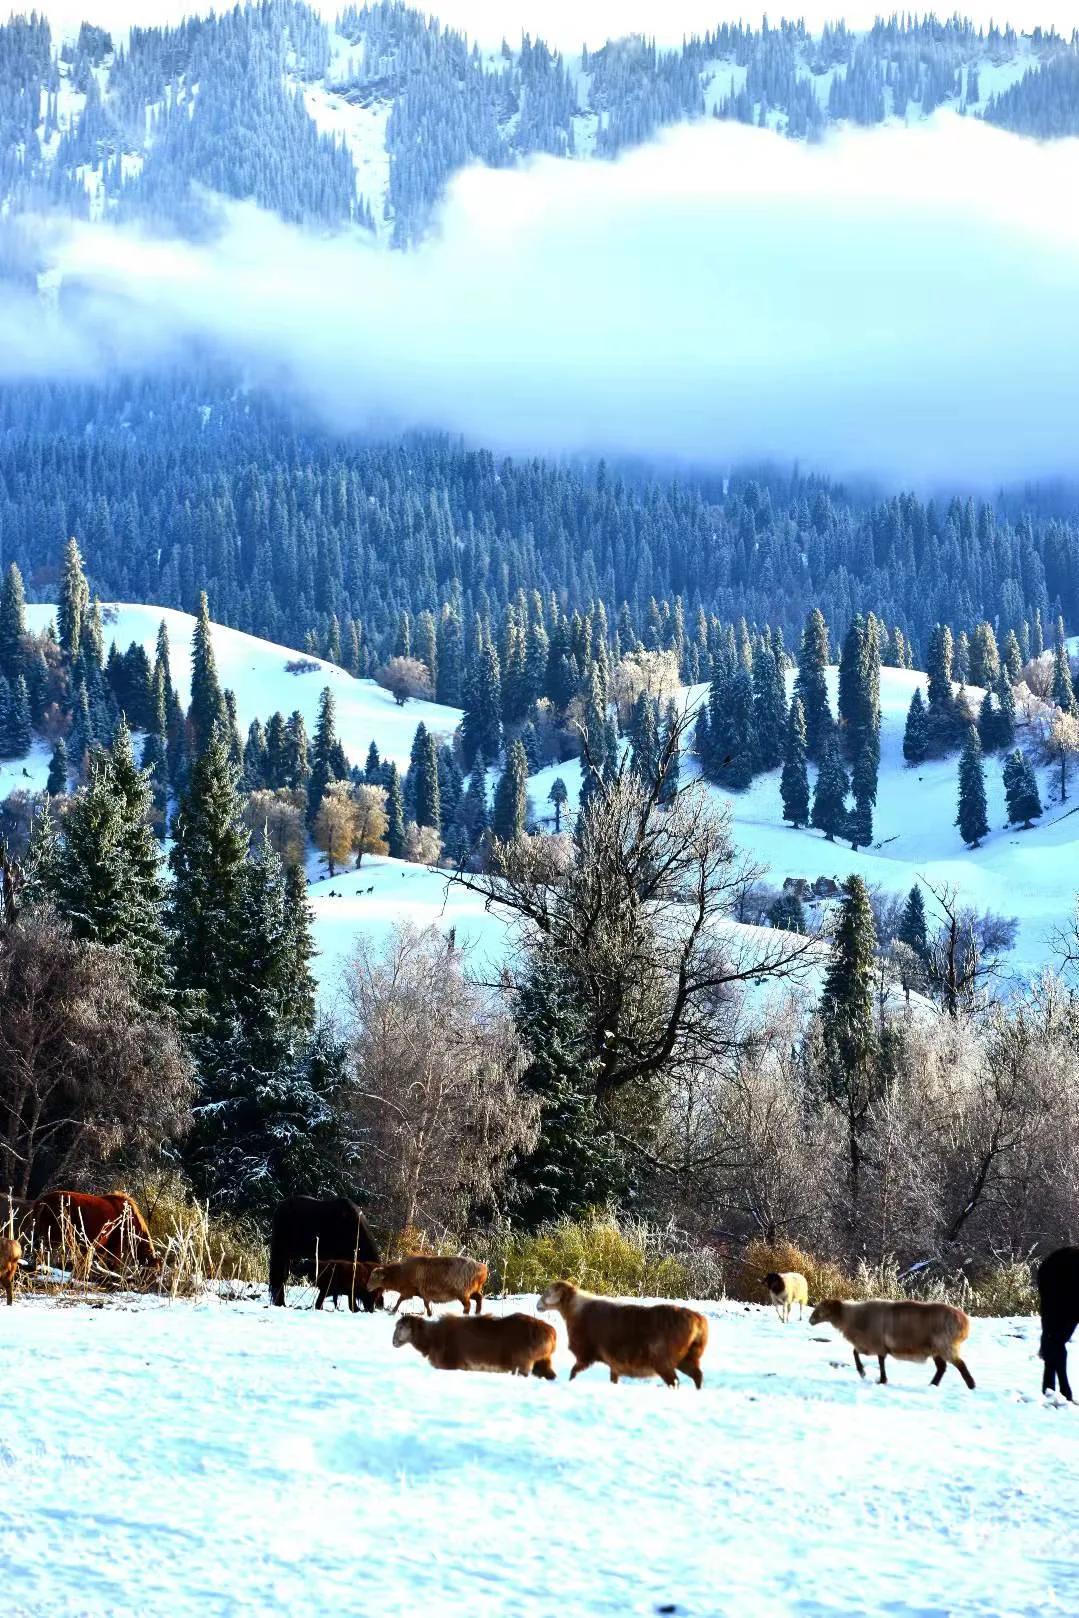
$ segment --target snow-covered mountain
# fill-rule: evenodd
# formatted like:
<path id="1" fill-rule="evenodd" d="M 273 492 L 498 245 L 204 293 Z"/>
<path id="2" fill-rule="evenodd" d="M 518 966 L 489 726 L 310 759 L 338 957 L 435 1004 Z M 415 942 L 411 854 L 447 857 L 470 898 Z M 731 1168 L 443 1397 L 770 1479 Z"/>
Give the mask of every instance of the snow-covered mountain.
<path id="1" fill-rule="evenodd" d="M 1079 131 L 1079 57 L 1075 40 L 1035 28 L 1028 34 L 956 20 L 891 21 L 859 35 L 840 24 L 813 35 L 800 22 L 759 29 L 725 25 L 666 51 L 637 36 L 565 57 L 536 37 L 483 50 L 419 12 L 391 3 L 345 9 L 333 22 L 296 0 L 269 3 L 166 26 L 134 27 L 115 37 L 91 23 L 54 33 L 38 16 L 15 18 L 0 29 L 0 212 L 45 206 L 78 216 L 118 213 L 197 230 L 202 211 L 191 185 L 256 201 L 288 218 L 323 227 L 356 221 L 380 241 L 408 246 L 422 235 L 451 175 L 470 161 L 507 167 L 537 152 L 577 158 L 612 157 L 678 121 L 715 117 L 765 125 L 796 138 L 817 139 L 830 122 L 915 122 L 943 106 L 1049 138 Z"/>

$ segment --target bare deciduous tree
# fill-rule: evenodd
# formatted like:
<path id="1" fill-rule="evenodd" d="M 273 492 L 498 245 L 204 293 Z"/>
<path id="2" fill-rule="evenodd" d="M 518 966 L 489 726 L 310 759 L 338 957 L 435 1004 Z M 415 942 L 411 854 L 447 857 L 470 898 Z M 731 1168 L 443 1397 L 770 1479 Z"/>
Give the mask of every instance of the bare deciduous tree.
<path id="1" fill-rule="evenodd" d="M 438 929 L 397 929 L 383 955 L 362 944 L 347 969 L 346 992 L 351 1014 L 352 1082 L 344 1097 L 346 1145 L 357 1176 L 377 1202 L 383 1224 L 398 1230 L 417 1223 L 439 1233 L 461 1229 L 474 1211 L 493 1204 L 514 1155 L 530 1150 L 536 1139 L 536 1106 L 520 1087 L 521 1053 L 514 1027 L 499 1004 L 467 978 L 462 953 Z"/>
<path id="2" fill-rule="evenodd" d="M 120 1162 L 130 1168 L 157 1157 L 164 1143 L 187 1128 L 193 1079 L 171 1020 L 149 1015 L 139 1002 L 135 979 L 123 953 L 74 940 L 57 919 L 39 912 L 0 928 L 0 1184 L 21 1196 L 40 1189 L 45 1178 L 61 1184 Z"/>
<path id="3" fill-rule="evenodd" d="M 512 920 L 521 952 L 550 951 L 579 994 L 589 1025 L 589 1058 L 595 1060 L 601 1098 L 630 1085 L 693 1068 L 732 1049 L 739 1037 L 730 1020 L 744 986 L 800 973 L 817 948 L 813 940 L 771 930 L 746 934 L 729 925 L 746 891 L 762 874 L 733 848 L 729 814 L 700 782 L 689 783 L 668 806 L 660 802 L 660 783 L 688 719 L 668 735 L 655 782 L 643 782 L 625 766 L 609 781 L 598 776 L 573 840 L 530 838 L 493 846 L 489 873 L 458 872 L 453 878 Z"/>
<path id="4" fill-rule="evenodd" d="M 389 691 L 398 705 L 404 706 L 410 698 L 430 698 L 434 693 L 429 669 L 420 659 L 403 656 L 395 656 L 377 670 L 375 677 L 378 684 Z"/>

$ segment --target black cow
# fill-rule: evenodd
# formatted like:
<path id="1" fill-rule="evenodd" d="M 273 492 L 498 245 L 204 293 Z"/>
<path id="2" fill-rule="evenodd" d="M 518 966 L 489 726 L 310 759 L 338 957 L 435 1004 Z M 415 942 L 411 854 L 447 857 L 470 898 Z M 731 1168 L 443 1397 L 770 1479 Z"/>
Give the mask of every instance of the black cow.
<path id="1" fill-rule="evenodd" d="M 345 1198 L 322 1199 L 299 1196 L 284 1200 L 275 1211 L 271 1235 L 269 1281 L 271 1304 L 285 1306 L 285 1289 L 290 1276 L 296 1274 L 320 1280 L 329 1264 L 379 1263 L 380 1253 L 360 1207 Z M 376 1295 L 357 1283 L 354 1296 L 369 1313 L 377 1307 Z"/>
<path id="2" fill-rule="evenodd" d="M 1068 1400 L 1072 1401 L 1072 1391 L 1068 1381 L 1066 1345 L 1079 1323 L 1079 1247 L 1064 1247 L 1049 1255 L 1038 1268 L 1037 1276 L 1042 1330 L 1040 1355 L 1044 1363 L 1042 1393 L 1053 1392 L 1058 1382 L 1061 1394 Z"/>

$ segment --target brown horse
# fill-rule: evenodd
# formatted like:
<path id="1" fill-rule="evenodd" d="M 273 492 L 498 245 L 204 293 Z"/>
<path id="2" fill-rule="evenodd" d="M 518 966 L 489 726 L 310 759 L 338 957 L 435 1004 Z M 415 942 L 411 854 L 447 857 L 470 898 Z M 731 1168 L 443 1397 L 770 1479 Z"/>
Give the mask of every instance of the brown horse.
<path id="1" fill-rule="evenodd" d="M 137 1204 L 126 1192 L 117 1191 L 102 1196 L 59 1189 L 46 1193 L 34 1203 L 31 1212 L 35 1248 L 49 1247 L 59 1254 L 74 1247 L 90 1253 L 114 1266 L 133 1264 L 143 1269 L 158 1271 L 161 1266 L 145 1219 Z"/>

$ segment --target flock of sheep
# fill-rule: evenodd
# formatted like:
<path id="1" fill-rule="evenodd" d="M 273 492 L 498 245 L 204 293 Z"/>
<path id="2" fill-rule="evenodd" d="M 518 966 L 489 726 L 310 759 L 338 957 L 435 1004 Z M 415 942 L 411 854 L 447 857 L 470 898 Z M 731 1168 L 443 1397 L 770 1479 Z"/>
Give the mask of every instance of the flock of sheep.
<path id="1" fill-rule="evenodd" d="M 554 1379 L 555 1330 L 547 1323 L 521 1312 L 499 1318 L 480 1315 L 487 1266 L 466 1257 L 413 1256 L 395 1264 L 363 1265 L 363 1283 L 372 1293 L 398 1292 L 395 1315 L 405 1299 L 420 1297 L 428 1316 L 434 1303 L 461 1302 L 465 1311 L 462 1317 L 405 1317 L 395 1327 L 393 1345 L 412 1344 L 436 1369 L 496 1371 Z M 681 1372 L 699 1389 L 703 1382 L 701 1361 L 709 1339 L 706 1316 L 684 1305 L 624 1303 L 597 1297 L 562 1279 L 549 1284 L 539 1297 L 538 1310 L 562 1315 L 574 1361 L 569 1380 L 598 1362 L 607 1366 L 613 1384 L 621 1378 L 657 1377 L 674 1387 Z M 864 1376 L 863 1355 L 878 1358 L 881 1383 L 886 1383 L 885 1358 L 935 1362 L 934 1386 L 952 1363 L 971 1389 L 976 1385 L 960 1353 L 971 1326 L 965 1311 L 946 1304 L 905 1301 L 847 1302 L 826 1298 L 811 1312 L 810 1324 L 830 1323 L 852 1344 L 856 1369 Z M 791 1272 L 769 1275 L 765 1281 L 785 1322 L 796 1303 L 802 1311 L 809 1301 L 806 1277 Z"/>
<path id="2" fill-rule="evenodd" d="M 396 1292 L 395 1316 L 407 1299 L 420 1298 L 426 1315 L 399 1318 L 394 1329 L 393 1346 L 413 1345 L 436 1369 L 502 1372 L 554 1380 L 555 1331 L 551 1324 L 519 1311 L 501 1318 L 481 1315 L 488 1267 L 466 1256 L 411 1255 L 395 1263 L 381 1260 L 360 1211 L 342 1198 L 325 1202 L 297 1197 L 279 1207 L 271 1249 L 271 1302 L 284 1304 L 286 1279 L 300 1251 L 332 1221 L 346 1220 L 352 1258 L 315 1260 L 316 1308 L 345 1292 L 351 1307 L 375 1308 L 386 1292 Z M 564 1280 L 555 1280 L 538 1296 L 538 1312 L 562 1315 L 573 1360 L 570 1379 L 597 1363 L 607 1366 L 611 1380 L 656 1376 L 675 1387 L 680 1373 L 702 1387 L 701 1361 L 709 1339 L 706 1316 L 684 1305 L 617 1302 L 591 1294 Z M 962 1309 L 939 1302 L 823 1299 L 812 1309 L 810 1325 L 830 1324 L 850 1343 L 858 1375 L 865 1377 L 864 1357 L 876 1357 L 882 1384 L 886 1384 L 886 1358 L 935 1363 L 934 1387 L 952 1364 L 971 1390 L 976 1385 L 961 1352 L 970 1332 L 970 1319 Z M 1067 1375 L 1066 1345 L 1079 1322 L 1079 1247 L 1059 1249 L 1044 1261 L 1037 1274 L 1042 1326 L 1043 1391 L 1072 1397 Z M 127 1194 L 115 1193 L 111 1199 L 79 1198 L 84 1204 L 107 1203 L 114 1208 L 114 1220 L 99 1231 L 94 1243 L 138 1244 L 143 1262 L 160 1266 L 143 1219 Z M 784 1324 L 797 1304 L 801 1317 L 809 1303 L 809 1287 L 803 1274 L 770 1272 L 764 1280 Z M 0 1281 L 10 1306 L 23 1249 L 17 1236 L 0 1234 Z M 463 1316 L 433 1318 L 432 1304 L 461 1303 Z M 58 1193 L 69 1201 L 79 1194 Z"/>

